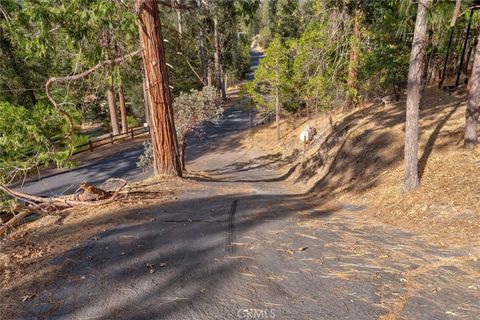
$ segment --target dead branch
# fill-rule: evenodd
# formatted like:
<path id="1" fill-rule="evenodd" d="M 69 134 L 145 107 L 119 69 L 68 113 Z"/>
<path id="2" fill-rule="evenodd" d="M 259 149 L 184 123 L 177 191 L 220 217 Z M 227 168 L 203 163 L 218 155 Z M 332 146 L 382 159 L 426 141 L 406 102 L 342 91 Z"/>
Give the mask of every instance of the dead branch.
<path id="1" fill-rule="evenodd" d="M 7 230 L 18 224 L 26 217 L 36 212 L 48 213 L 57 212 L 79 206 L 96 206 L 108 204 L 116 200 L 121 192 L 127 184 L 127 180 L 116 178 L 108 180 L 115 180 L 123 183 L 111 194 L 111 196 L 107 199 L 92 201 L 83 201 L 73 200 L 68 197 L 41 197 L 28 194 L 13 190 L 3 184 L 0 184 L 0 190 L 9 196 L 16 199 L 29 204 L 28 206 L 21 206 L 21 210 L 16 214 L 14 214 L 14 217 L 4 224 L 0 226 L 0 235 L 4 235 Z"/>
<path id="2" fill-rule="evenodd" d="M 69 127 L 66 138 L 70 137 L 73 131 L 73 120 L 71 116 L 68 112 L 64 110 L 62 106 L 57 103 L 53 98 L 50 91 L 52 84 L 56 82 L 66 82 L 78 80 L 87 76 L 91 74 L 104 66 L 108 66 L 113 64 L 117 64 L 121 63 L 130 58 L 139 54 L 144 49 L 140 49 L 115 59 L 110 59 L 99 63 L 93 67 L 81 73 L 69 76 L 59 77 L 52 77 L 48 79 L 45 85 L 46 95 L 49 100 L 59 112 L 63 114 L 67 119 Z"/>
<path id="3" fill-rule="evenodd" d="M 0 236 L 3 236 L 9 229 L 14 227 L 20 223 L 23 219 L 34 213 L 34 212 L 35 211 L 26 209 L 15 215 L 7 222 L 4 225 L 0 226 Z"/>
<path id="4" fill-rule="evenodd" d="M 189 10 L 193 8 L 184 4 L 179 3 L 176 1 L 170 1 L 157 0 L 157 3 L 163 6 L 165 6 L 174 9 L 178 9 Z"/>
<path id="5" fill-rule="evenodd" d="M 182 57 L 190 68 L 202 85 L 206 85 L 203 81 L 199 74 L 197 72 L 192 65 L 188 59 L 184 56 L 182 52 L 177 52 L 177 55 L 183 56 Z"/>

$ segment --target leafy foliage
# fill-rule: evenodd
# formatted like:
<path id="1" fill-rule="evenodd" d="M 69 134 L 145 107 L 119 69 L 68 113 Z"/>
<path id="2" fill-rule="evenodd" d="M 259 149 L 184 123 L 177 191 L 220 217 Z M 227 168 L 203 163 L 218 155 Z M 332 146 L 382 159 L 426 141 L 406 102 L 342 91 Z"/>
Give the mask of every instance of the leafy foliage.
<path id="1" fill-rule="evenodd" d="M 193 89 L 189 92 L 181 93 L 174 101 L 174 109 L 177 134 L 182 143 L 186 144 L 187 136 L 194 134 L 199 135 L 203 133 L 200 126 L 206 122 L 214 122 L 218 121 L 223 111 L 221 100 L 216 94 L 216 88 L 206 86 L 200 91 Z M 150 166 L 153 160 L 153 151 L 150 142 L 144 142 L 144 151 L 136 165 L 141 168 L 146 168 Z"/>
<path id="2" fill-rule="evenodd" d="M 248 90 L 254 102 L 260 106 L 265 108 L 268 110 L 274 110 L 276 105 L 276 94 L 278 89 L 279 103 L 284 103 L 288 100 L 291 87 L 290 86 L 290 77 L 291 73 L 289 61 L 289 50 L 277 35 L 272 41 L 265 52 L 265 56 L 255 74 L 255 79 L 248 85 Z"/>
<path id="3" fill-rule="evenodd" d="M 26 173 L 34 168 L 54 162 L 59 166 L 63 165 L 73 149 L 71 145 L 62 145 L 60 140 L 65 131 L 63 119 L 51 106 L 40 103 L 30 110 L 0 101 L 0 182 L 4 183 L 12 179 L 22 173 Z"/>
<path id="4" fill-rule="evenodd" d="M 186 93 L 181 93 L 174 101 L 174 108 L 176 123 L 177 134 L 181 140 L 185 140 L 188 135 L 195 132 L 200 133 L 198 130 L 198 126 L 208 121 L 217 121 L 223 112 L 223 109 L 221 105 L 221 100 L 217 97 L 215 88 L 206 86 L 200 91 L 193 89 Z"/>
<path id="5" fill-rule="evenodd" d="M 144 140 L 143 145 L 144 150 L 142 154 L 140 155 L 139 160 L 137 163 L 137 167 L 145 170 L 146 169 L 152 165 L 153 159 L 153 147 L 150 141 L 145 141 Z"/>

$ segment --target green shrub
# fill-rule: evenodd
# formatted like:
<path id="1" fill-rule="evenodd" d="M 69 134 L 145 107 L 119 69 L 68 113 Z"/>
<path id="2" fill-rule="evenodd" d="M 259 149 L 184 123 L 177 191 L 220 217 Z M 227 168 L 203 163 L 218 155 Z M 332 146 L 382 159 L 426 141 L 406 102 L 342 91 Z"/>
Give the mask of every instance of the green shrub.
<path id="1" fill-rule="evenodd" d="M 139 125 L 139 121 L 133 116 L 129 115 L 127 117 L 127 123 L 129 128 L 137 127 Z"/>

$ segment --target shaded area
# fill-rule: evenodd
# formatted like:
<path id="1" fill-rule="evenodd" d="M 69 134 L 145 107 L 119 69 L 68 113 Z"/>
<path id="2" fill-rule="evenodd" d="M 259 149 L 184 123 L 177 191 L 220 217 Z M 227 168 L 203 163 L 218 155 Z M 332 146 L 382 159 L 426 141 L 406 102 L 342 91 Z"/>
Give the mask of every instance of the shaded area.
<path id="1" fill-rule="evenodd" d="M 433 247 L 420 238 L 408 232 L 362 223 L 358 212 L 339 212 L 334 208 L 321 211 L 314 209 L 315 205 L 304 196 L 292 195 L 257 195 L 235 194 L 197 198 L 193 193 L 184 198 L 161 208 L 154 207 L 130 211 L 131 223 L 121 225 L 101 233 L 49 262 L 58 266 L 58 278 L 50 282 L 37 279 L 38 296 L 24 303 L 24 319 L 63 319 L 97 317 L 101 319 L 238 319 L 238 310 L 252 308 L 273 309 L 280 319 L 312 317 L 334 319 L 373 319 L 385 314 L 397 302 L 399 295 L 410 295 L 414 307 L 415 299 L 421 299 L 425 305 L 421 308 L 406 306 L 406 312 L 414 318 L 427 314 L 439 319 L 448 319 L 447 310 L 462 310 L 462 315 L 474 316 L 478 311 L 478 291 L 464 289 L 463 284 L 474 280 L 466 270 L 480 267 L 477 261 L 464 269 L 458 269 L 457 262 L 467 253 L 461 249 L 451 250 Z M 238 205 L 234 219 L 236 236 L 234 243 L 229 236 L 232 204 L 236 201 Z M 441 287 L 440 294 L 424 289 L 417 291 L 413 282 L 427 280 L 432 288 Z M 433 263 L 434 267 L 423 270 L 421 266 Z M 154 264 L 153 274 L 146 265 Z M 463 276 L 462 283 L 456 281 Z"/>

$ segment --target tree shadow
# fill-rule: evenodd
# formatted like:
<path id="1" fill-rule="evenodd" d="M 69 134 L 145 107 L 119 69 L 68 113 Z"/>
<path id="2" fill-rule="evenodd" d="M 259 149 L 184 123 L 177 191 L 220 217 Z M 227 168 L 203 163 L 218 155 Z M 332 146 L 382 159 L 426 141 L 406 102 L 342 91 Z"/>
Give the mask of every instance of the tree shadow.
<path id="1" fill-rule="evenodd" d="M 238 294 L 251 285 L 251 280 L 228 282 L 243 271 L 249 259 L 231 248 L 239 246 L 238 239 L 254 231 L 262 233 L 278 229 L 287 218 L 304 221 L 323 219 L 335 211 L 316 211 L 313 204 L 304 196 L 283 194 L 265 195 L 231 194 L 225 195 L 181 200 L 158 207 L 154 206 L 130 211 L 126 216 L 126 223 L 100 233 L 93 238 L 83 241 L 60 256 L 50 260 L 48 264 L 56 266 L 55 276 L 37 277 L 29 283 L 17 283 L 5 295 L 12 297 L 18 297 L 26 288 L 37 296 L 23 303 L 21 319 L 51 319 L 93 317 L 103 319 L 190 318 L 194 316 L 215 317 L 211 312 L 220 312 L 221 318 L 235 318 L 231 311 L 243 308 L 246 304 L 238 299 Z M 65 226 L 61 233 L 68 234 L 73 226 Z M 233 202 L 238 204 L 232 219 Z M 153 274 L 146 265 L 153 265 Z M 45 231 L 38 232 L 39 240 Z M 97 222 L 93 219 L 84 224 Z M 214 305 L 215 310 L 209 310 Z"/>
<path id="2" fill-rule="evenodd" d="M 452 108 L 452 110 L 437 123 L 427 142 L 421 157 L 419 160 L 418 167 L 419 175 L 420 179 L 422 178 L 427 164 L 428 159 L 432 151 L 439 134 L 445 125 L 452 116 L 457 110 L 461 103 L 456 103 Z"/>

